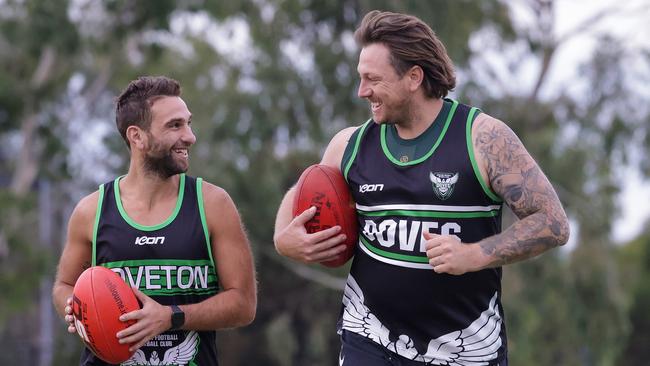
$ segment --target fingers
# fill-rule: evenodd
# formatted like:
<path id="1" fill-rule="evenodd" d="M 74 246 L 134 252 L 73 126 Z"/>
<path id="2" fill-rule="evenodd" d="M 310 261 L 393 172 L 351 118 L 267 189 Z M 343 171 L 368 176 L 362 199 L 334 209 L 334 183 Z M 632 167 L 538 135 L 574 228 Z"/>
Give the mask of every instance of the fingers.
<path id="1" fill-rule="evenodd" d="M 170 309 L 157 303 L 152 299 L 140 292 L 139 294 L 140 298 L 147 299 L 143 309 L 134 311 L 120 316 L 120 321 L 138 320 L 126 328 L 116 333 L 116 336 L 121 344 L 128 344 L 130 351 L 135 351 L 146 344 L 150 340 L 167 329 L 168 327 L 164 320 L 169 318 Z"/>
<path id="2" fill-rule="evenodd" d="M 135 320 L 137 321 L 143 317 L 143 313 L 142 309 L 135 310 L 121 315 L 119 318 L 120 321 L 125 322 Z M 142 307 L 151 299 L 148 296 L 136 288 L 132 286 L 132 290 L 136 297 L 139 301 Z"/>
<path id="3" fill-rule="evenodd" d="M 304 229 L 305 224 L 314 217 L 317 210 L 315 206 L 313 206 L 308 209 L 304 211 L 299 215 L 295 217 L 292 223 L 294 225 Z M 341 227 L 337 225 L 330 228 L 313 233 L 307 235 L 311 235 L 315 241 L 321 241 L 326 239 L 334 235 L 340 231 Z"/>
<path id="4" fill-rule="evenodd" d="M 425 239 L 426 240 L 430 240 L 442 236 L 440 235 L 426 231 L 425 232 L 424 230 L 423 235 Z"/>
<path id="5" fill-rule="evenodd" d="M 426 240 L 425 244 L 425 248 L 427 251 L 433 248 L 439 247 L 441 245 L 445 242 L 446 238 L 445 236 L 434 234 L 425 233 L 424 236 L 425 240 Z M 429 238 L 426 237 L 428 236 Z"/>
<path id="6" fill-rule="evenodd" d="M 341 227 L 337 225 L 333 227 L 313 233 L 314 234 L 308 234 L 314 242 L 320 242 L 332 237 L 337 234 L 341 231 Z M 344 237 L 341 241 L 346 239 Z M 341 235 L 345 236 L 344 234 Z"/>
<path id="7" fill-rule="evenodd" d="M 120 343 L 132 343 L 140 338 L 133 336 L 147 327 L 144 321 L 141 322 L 137 322 L 130 326 L 116 333 L 116 337 L 120 338 Z"/>
<path id="8" fill-rule="evenodd" d="M 150 298 L 142 292 L 137 288 L 135 287 L 130 288 L 132 289 L 138 300 L 139 300 L 142 302 L 143 302 Z"/>
<path id="9" fill-rule="evenodd" d="M 65 320 L 68 324 L 68 328 L 67 329 L 69 333 L 77 333 L 77 331 L 75 323 L 75 319 L 73 315 L 69 314 L 68 314 L 66 315 L 65 316 Z"/>
<path id="10" fill-rule="evenodd" d="M 297 225 L 304 226 L 304 224 L 308 222 L 309 220 L 313 218 L 316 212 L 316 208 L 315 206 L 311 206 L 311 207 L 307 209 L 300 214 L 294 218 L 293 222 Z"/>
<path id="11" fill-rule="evenodd" d="M 327 250 L 319 252 L 313 255 L 311 259 L 312 262 L 326 262 L 331 261 L 337 259 L 339 255 L 345 251 L 347 247 L 346 245 L 337 245 L 337 246 Z"/>
<path id="12" fill-rule="evenodd" d="M 143 346 L 157 334 L 153 334 L 143 326 L 141 326 L 137 323 L 130 327 L 117 333 L 118 341 L 121 344 L 128 344 L 131 352 L 135 351 Z"/>
<path id="13" fill-rule="evenodd" d="M 328 235 L 326 240 L 320 241 L 314 244 L 309 245 L 304 248 L 305 260 L 308 262 L 321 262 L 335 259 L 338 255 L 345 251 L 347 245 L 342 245 L 347 237 L 345 234 L 340 234 L 335 236 Z"/>
<path id="14" fill-rule="evenodd" d="M 449 247 L 444 244 L 449 240 L 447 236 L 440 235 L 427 232 L 423 232 L 423 237 L 427 240 L 425 244 L 426 254 L 429 259 L 429 263 L 433 268 L 436 273 L 444 273 L 445 271 L 446 256 L 449 252 Z"/>
<path id="15" fill-rule="evenodd" d="M 72 297 L 68 297 L 66 301 L 66 305 L 64 309 L 65 314 L 64 318 L 67 323 L 68 323 L 68 327 L 67 329 L 69 333 L 76 333 L 77 331 L 75 325 L 75 319 L 73 314 L 72 303 Z"/>

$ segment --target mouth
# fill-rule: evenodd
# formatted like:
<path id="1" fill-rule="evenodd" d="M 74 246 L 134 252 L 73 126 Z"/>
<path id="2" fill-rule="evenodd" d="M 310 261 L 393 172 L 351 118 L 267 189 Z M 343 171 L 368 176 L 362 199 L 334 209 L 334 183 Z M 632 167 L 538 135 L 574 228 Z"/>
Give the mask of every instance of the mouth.
<path id="1" fill-rule="evenodd" d="M 187 148 L 173 148 L 172 151 L 174 154 L 184 159 L 186 159 L 189 157 L 189 153 Z"/>
<path id="2" fill-rule="evenodd" d="M 371 111 L 374 112 L 378 111 L 383 104 L 382 102 L 373 102 L 371 101 L 370 103 L 371 107 Z"/>

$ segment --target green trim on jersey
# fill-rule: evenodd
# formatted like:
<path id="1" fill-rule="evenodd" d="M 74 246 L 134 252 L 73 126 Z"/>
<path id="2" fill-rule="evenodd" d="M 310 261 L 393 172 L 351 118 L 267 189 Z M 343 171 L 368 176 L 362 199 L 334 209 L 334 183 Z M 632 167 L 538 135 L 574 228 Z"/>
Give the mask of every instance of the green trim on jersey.
<path id="1" fill-rule="evenodd" d="M 147 260 L 128 260 L 103 263 L 103 266 L 116 272 L 131 286 L 137 288 L 148 296 L 202 295 L 212 295 L 218 293 L 218 277 L 211 261 L 207 259 L 190 260 L 184 259 L 151 259 Z"/>
<path id="2" fill-rule="evenodd" d="M 362 245 L 369 250 L 379 256 L 392 259 L 413 263 L 424 263 L 428 264 L 429 260 L 426 254 L 423 256 L 417 256 L 401 254 L 389 252 L 378 248 L 368 243 L 364 237 L 360 235 L 359 238 Z"/>
<path id="3" fill-rule="evenodd" d="M 466 123 L 466 139 L 468 151 L 473 170 L 477 179 L 486 195 L 495 202 L 501 203 L 502 199 L 490 188 L 483 178 L 478 167 L 476 160 L 471 134 L 473 123 L 477 115 L 477 111 L 479 114 L 480 112 L 479 108 L 473 107 L 468 115 Z"/>
<path id="4" fill-rule="evenodd" d="M 203 230 L 206 241 L 207 250 L 209 255 L 210 260 L 216 269 L 216 264 L 213 257 L 208 227 L 206 219 L 202 189 L 202 185 L 203 179 L 198 177 L 196 180 L 196 186 L 198 206 Z"/>
<path id="5" fill-rule="evenodd" d="M 408 162 L 401 162 L 393 156 L 388 148 L 386 140 L 386 131 L 387 125 L 383 124 L 380 131 L 380 138 L 382 149 L 386 157 L 394 164 L 400 166 L 406 166 L 415 165 L 420 163 L 428 159 L 435 151 L 442 141 L 450 124 L 452 120 L 459 103 L 455 100 L 451 100 L 453 104 L 450 110 L 441 133 L 436 141 L 430 150 L 423 156 L 418 159 L 413 160 Z"/>
<path id="6" fill-rule="evenodd" d="M 393 156 L 400 157 L 400 161 L 412 161 L 418 159 L 426 154 L 430 150 L 432 141 L 436 141 L 440 134 L 453 103 L 450 99 L 443 99 L 441 108 L 438 114 L 428 128 L 417 137 L 410 139 L 402 139 L 399 135 L 396 125 L 387 125 L 386 130 L 386 145 Z M 406 160 L 402 159 L 406 157 Z"/>
<path id="7" fill-rule="evenodd" d="M 104 184 L 99 185 L 99 195 L 98 199 L 96 213 L 93 228 L 92 247 L 91 266 L 96 266 L 96 249 L 97 235 L 103 202 L 104 194 Z"/>
<path id="8" fill-rule="evenodd" d="M 351 137 L 354 137 L 356 133 L 355 144 L 354 142 L 353 148 L 351 152 L 348 157 L 350 143 L 347 145 L 343 155 L 342 164 L 346 167 L 342 170 L 345 180 L 347 181 L 348 172 L 358 152 L 360 143 L 364 132 L 368 125 L 372 123 L 372 119 L 369 119 L 359 128 L 355 131 Z"/>
<path id="9" fill-rule="evenodd" d="M 120 196 L 119 181 L 125 176 L 121 176 L 115 179 L 114 184 L 114 194 L 117 206 L 121 216 L 131 227 L 144 231 L 153 231 L 161 229 L 170 224 L 177 216 L 182 204 L 184 194 L 185 178 L 185 173 L 180 173 L 180 181 L 177 200 L 175 208 L 171 215 L 162 223 L 155 225 L 148 226 L 139 224 L 129 217 L 122 204 Z"/>
<path id="10" fill-rule="evenodd" d="M 430 211 L 393 210 L 389 210 L 369 212 L 360 210 L 357 210 L 358 214 L 363 216 L 374 217 L 399 216 L 410 217 L 419 217 L 442 218 L 468 218 L 491 217 L 495 217 L 499 215 L 500 211 L 501 210 L 497 209 L 489 212 L 452 212 Z"/>

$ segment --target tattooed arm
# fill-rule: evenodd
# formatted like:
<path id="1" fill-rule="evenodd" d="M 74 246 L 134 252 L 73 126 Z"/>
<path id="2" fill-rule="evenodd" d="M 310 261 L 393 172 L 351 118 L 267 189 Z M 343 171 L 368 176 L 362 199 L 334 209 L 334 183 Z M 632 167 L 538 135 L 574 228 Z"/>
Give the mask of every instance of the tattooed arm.
<path id="1" fill-rule="evenodd" d="M 569 236 L 568 219 L 554 189 L 544 174 L 512 130 L 502 122 L 482 113 L 473 126 L 472 137 L 476 160 L 483 177 L 488 184 L 505 202 L 520 220 L 516 222 L 500 234 L 486 238 L 477 243 L 485 256 L 481 267 L 496 267 L 534 257 L 554 247 L 565 244 Z"/>

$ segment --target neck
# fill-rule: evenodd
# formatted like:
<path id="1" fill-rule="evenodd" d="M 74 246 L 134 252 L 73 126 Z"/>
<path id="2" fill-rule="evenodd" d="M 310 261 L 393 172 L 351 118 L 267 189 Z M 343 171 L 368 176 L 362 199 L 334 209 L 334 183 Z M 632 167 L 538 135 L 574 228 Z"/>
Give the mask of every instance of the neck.
<path id="1" fill-rule="evenodd" d="M 133 160 L 128 172 L 120 181 L 120 191 L 122 196 L 135 200 L 143 202 L 148 202 L 152 204 L 160 197 L 165 197 L 176 196 L 178 193 L 178 188 L 180 181 L 180 175 L 177 174 L 167 178 L 163 178 L 157 175 L 145 172 L 143 169 L 134 168 Z"/>
<path id="2" fill-rule="evenodd" d="M 438 98 L 434 99 L 425 99 L 418 102 L 414 102 L 410 109 L 408 118 L 405 122 L 399 123 L 395 125 L 400 138 L 407 139 L 413 139 L 421 134 L 435 121 L 443 106 L 443 100 Z"/>

